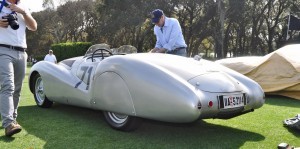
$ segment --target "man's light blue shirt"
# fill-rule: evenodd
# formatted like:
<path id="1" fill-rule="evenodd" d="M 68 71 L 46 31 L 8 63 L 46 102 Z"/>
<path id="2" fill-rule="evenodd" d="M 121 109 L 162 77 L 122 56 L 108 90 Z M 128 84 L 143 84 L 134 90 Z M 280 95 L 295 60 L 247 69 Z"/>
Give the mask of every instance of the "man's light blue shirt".
<path id="1" fill-rule="evenodd" d="M 171 18 L 165 17 L 165 22 L 163 27 L 158 27 L 160 26 L 155 25 L 154 29 L 154 33 L 156 36 L 157 41 L 156 42 L 155 48 L 163 48 L 169 50 L 167 51 L 171 51 L 177 48 L 187 47 L 183 36 L 181 27 L 178 20 L 174 18 Z"/>

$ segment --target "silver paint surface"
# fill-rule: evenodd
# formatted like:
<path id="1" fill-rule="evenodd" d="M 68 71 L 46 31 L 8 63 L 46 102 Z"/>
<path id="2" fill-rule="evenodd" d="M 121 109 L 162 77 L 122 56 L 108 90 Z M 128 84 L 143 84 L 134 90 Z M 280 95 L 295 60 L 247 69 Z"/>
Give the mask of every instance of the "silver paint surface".
<path id="1" fill-rule="evenodd" d="M 203 118 L 218 118 L 218 115 L 223 114 L 228 112 L 234 116 L 250 110 L 260 108 L 264 103 L 264 92 L 258 84 L 244 75 L 222 66 L 213 62 L 202 59 L 198 61 L 193 59 L 174 55 L 150 53 L 135 53 L 137 54 L 118 55 L 102 58 L 96 57 L 94 62 L 92 62 L 90 56 L 80 57 L 65 60 L 57 64 L 50 63 L 45 61 L 37 62 L 31 69 L 29 79 L 31 90 L 32 78 L 36 73 L 40 74 L 43 80 L 44 92 L 48 99 L 55 102 L 94 109 L 107 111 L 156 120 L 181 123 L 190 122 Z M 219 103 L 218 96 L 223 95 L 240 94 L 245 93 L 248 101 L 248 105 L 238 109 L 219 109 Z M 84 73 L 84 69 L 90 70 L 90 78 L 88 79 L 88 73 Z M 209 108 L 208 104 L 212 100 L 213 106 Z M 201 109 L 197 108 L 201 103 Z M 66 62 L 72 62 L 71 64 Z"/>

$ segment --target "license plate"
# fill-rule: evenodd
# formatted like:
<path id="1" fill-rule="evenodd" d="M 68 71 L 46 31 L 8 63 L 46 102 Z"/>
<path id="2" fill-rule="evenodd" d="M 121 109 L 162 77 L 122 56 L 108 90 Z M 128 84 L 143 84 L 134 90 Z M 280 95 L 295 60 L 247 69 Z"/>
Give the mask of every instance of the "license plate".
<path id="1" fill-rule="evenodd" d="M 244 107 L 242 106 L 246 105 L 246 99 L 244 95 L 245 94 L 236 94 L 232 95 L 227 95 L 219 96 L 220 106 L 220 108 L 225 109 L 227 109 L 239 107 Z"/>

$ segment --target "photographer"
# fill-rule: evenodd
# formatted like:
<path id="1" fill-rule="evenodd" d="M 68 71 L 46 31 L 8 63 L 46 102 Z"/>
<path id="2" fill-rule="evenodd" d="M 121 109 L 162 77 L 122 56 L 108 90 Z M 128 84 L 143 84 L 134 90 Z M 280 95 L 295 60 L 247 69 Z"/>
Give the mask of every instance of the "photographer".
<path id="1" fill-rule="evenodd" d="M 1 84 L 0 93 L 0 110 L 2 121 L 2 125 L 5 129 L 5 135 L 10 137 L 15 134 L 20 132 L 22 129 L 20 125 L 16 122 L 17 115 L 17 111 L 20 98 L 20 94 L 23 82 L 25 75 L 27 55 L 26 50 L 27 46 L 26 41 L 26 28 L 34 32 L 37 28 L 37 24 L 35 20 L 31 15 L 27 7 L 19 0 L 0 0 L 0 86 Z"/>

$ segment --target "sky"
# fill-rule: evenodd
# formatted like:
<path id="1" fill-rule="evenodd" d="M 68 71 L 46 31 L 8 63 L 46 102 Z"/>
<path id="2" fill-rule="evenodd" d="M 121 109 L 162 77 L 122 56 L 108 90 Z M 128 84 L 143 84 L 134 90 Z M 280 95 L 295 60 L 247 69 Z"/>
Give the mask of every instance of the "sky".
<path id="1" fill-rule="evenodd" d="M 38 12 L 43 10 L 44 8 L 42 6 L 43 0 L 22 0 L 27 6 L 30 10 L 32 12 Z M 54 0 L 55 5 L 57 5 L 59 0 Z"/>
<path id="2" fill-rule="evenodd" d="M 27 6 L 30 10 L 32 12 L 37 12 L 43 10 L 42 4 L 43 2 L 43 0 L 22 0 Z"/>

